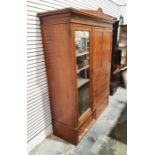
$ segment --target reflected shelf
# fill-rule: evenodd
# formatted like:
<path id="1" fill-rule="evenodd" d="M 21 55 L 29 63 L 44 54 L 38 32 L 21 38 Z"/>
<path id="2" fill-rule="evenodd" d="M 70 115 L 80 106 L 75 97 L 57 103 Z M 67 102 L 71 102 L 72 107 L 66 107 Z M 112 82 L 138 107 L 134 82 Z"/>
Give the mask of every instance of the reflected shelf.
<path id="1" fill-rule="evenodd" d="M 77 74 L 78 73 L 83 70 L 89 68 L 89 65 L 83 67 L 82 68 L 77 70 Z"/>
<path id="2" fill-rule="evenodd" d="M 85 78 L 78 78 L 78 88 L 79 88 L 85 84 L 90 81 L 89 79 Z"/>
<path id="3" fill-rule="evenodd" d="M 82 56 L 90 53 L 87 51 L 86 52 L 76 53 L 76 57 Z"/>

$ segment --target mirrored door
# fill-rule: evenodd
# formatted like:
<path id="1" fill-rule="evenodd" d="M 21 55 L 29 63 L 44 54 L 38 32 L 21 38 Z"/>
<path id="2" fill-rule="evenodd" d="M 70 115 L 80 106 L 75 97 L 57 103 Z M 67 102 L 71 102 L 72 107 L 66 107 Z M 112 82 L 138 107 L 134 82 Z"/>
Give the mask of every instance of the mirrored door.
<path id="1" fill-rule="evenodd" d="M 77 75 L 77 81 L 78 97 L 78 101 L 79 117 L 83 115 L 87 110 L 90 106 L 90 32 L 88 31 L 75 31 L 75 41 L 76 57 Z"/>

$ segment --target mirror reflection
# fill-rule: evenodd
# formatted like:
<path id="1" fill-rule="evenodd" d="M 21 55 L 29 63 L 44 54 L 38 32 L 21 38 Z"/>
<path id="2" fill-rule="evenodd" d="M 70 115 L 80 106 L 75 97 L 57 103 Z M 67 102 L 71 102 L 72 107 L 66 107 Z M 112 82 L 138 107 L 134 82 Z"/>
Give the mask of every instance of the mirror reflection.
<path id="1" fill-rule="evenodd" d="M 90 47 L 90 36 L 89 31 L 75 31 L 75 37 L 76 55 L 77 70 L 78 92 L 78 96 L 79 112 L 79 116 L 81 116 L 90 106 L 90 86 L 90 71 L 89 67 L 90 61 L 89 57 Z"/>

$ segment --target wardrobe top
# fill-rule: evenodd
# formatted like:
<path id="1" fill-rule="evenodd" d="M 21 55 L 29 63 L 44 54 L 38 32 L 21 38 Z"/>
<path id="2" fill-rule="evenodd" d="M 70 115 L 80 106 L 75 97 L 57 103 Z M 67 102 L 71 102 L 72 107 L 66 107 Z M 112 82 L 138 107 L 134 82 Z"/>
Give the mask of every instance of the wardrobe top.
<path id="1" fill-rule="evenodd" d="M 38 13 L 38 16 L 41 18 L 47 16 L 52 16 L 56 15 L 67 14 L 67 12 L 70 16 L 75 15 L 82 16 L 86 17 L 93 18 L 100 20 L 105 20 L 111 23 L 112 23 L 117 19 L 104 13 L 102 9 L 100 8 L 97 9 L 99 10 L 87 10 L 81 9 L 77 10 L 79 9 L 69 8 L 64 8 L 66 9 L 62 9 L 51 11 L 46 12 Z"/>

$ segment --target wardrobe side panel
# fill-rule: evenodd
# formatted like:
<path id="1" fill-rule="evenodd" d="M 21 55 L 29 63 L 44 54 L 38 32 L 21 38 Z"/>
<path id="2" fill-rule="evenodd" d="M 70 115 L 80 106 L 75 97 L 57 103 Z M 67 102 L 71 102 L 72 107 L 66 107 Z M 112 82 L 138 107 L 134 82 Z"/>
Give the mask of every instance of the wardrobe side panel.
<path id="1" fill-rule="evenodd" d="M 48 24 L 47 20 L 44 25 L 44 23 L 42 20 L 42 32 L 43 42 L 47 72 L 48 80 L 49 93 L 51 102 L 52 118 L 53 120 L 71 127 L 74 127 L 75 111 L 75 110 L 74 103 L 75 105 L 74 84 L 75 80 L 73 75 L 72 54 L 70 42 L 70 28 L 69 24 L 58 24 L 54 25 Z"/>

